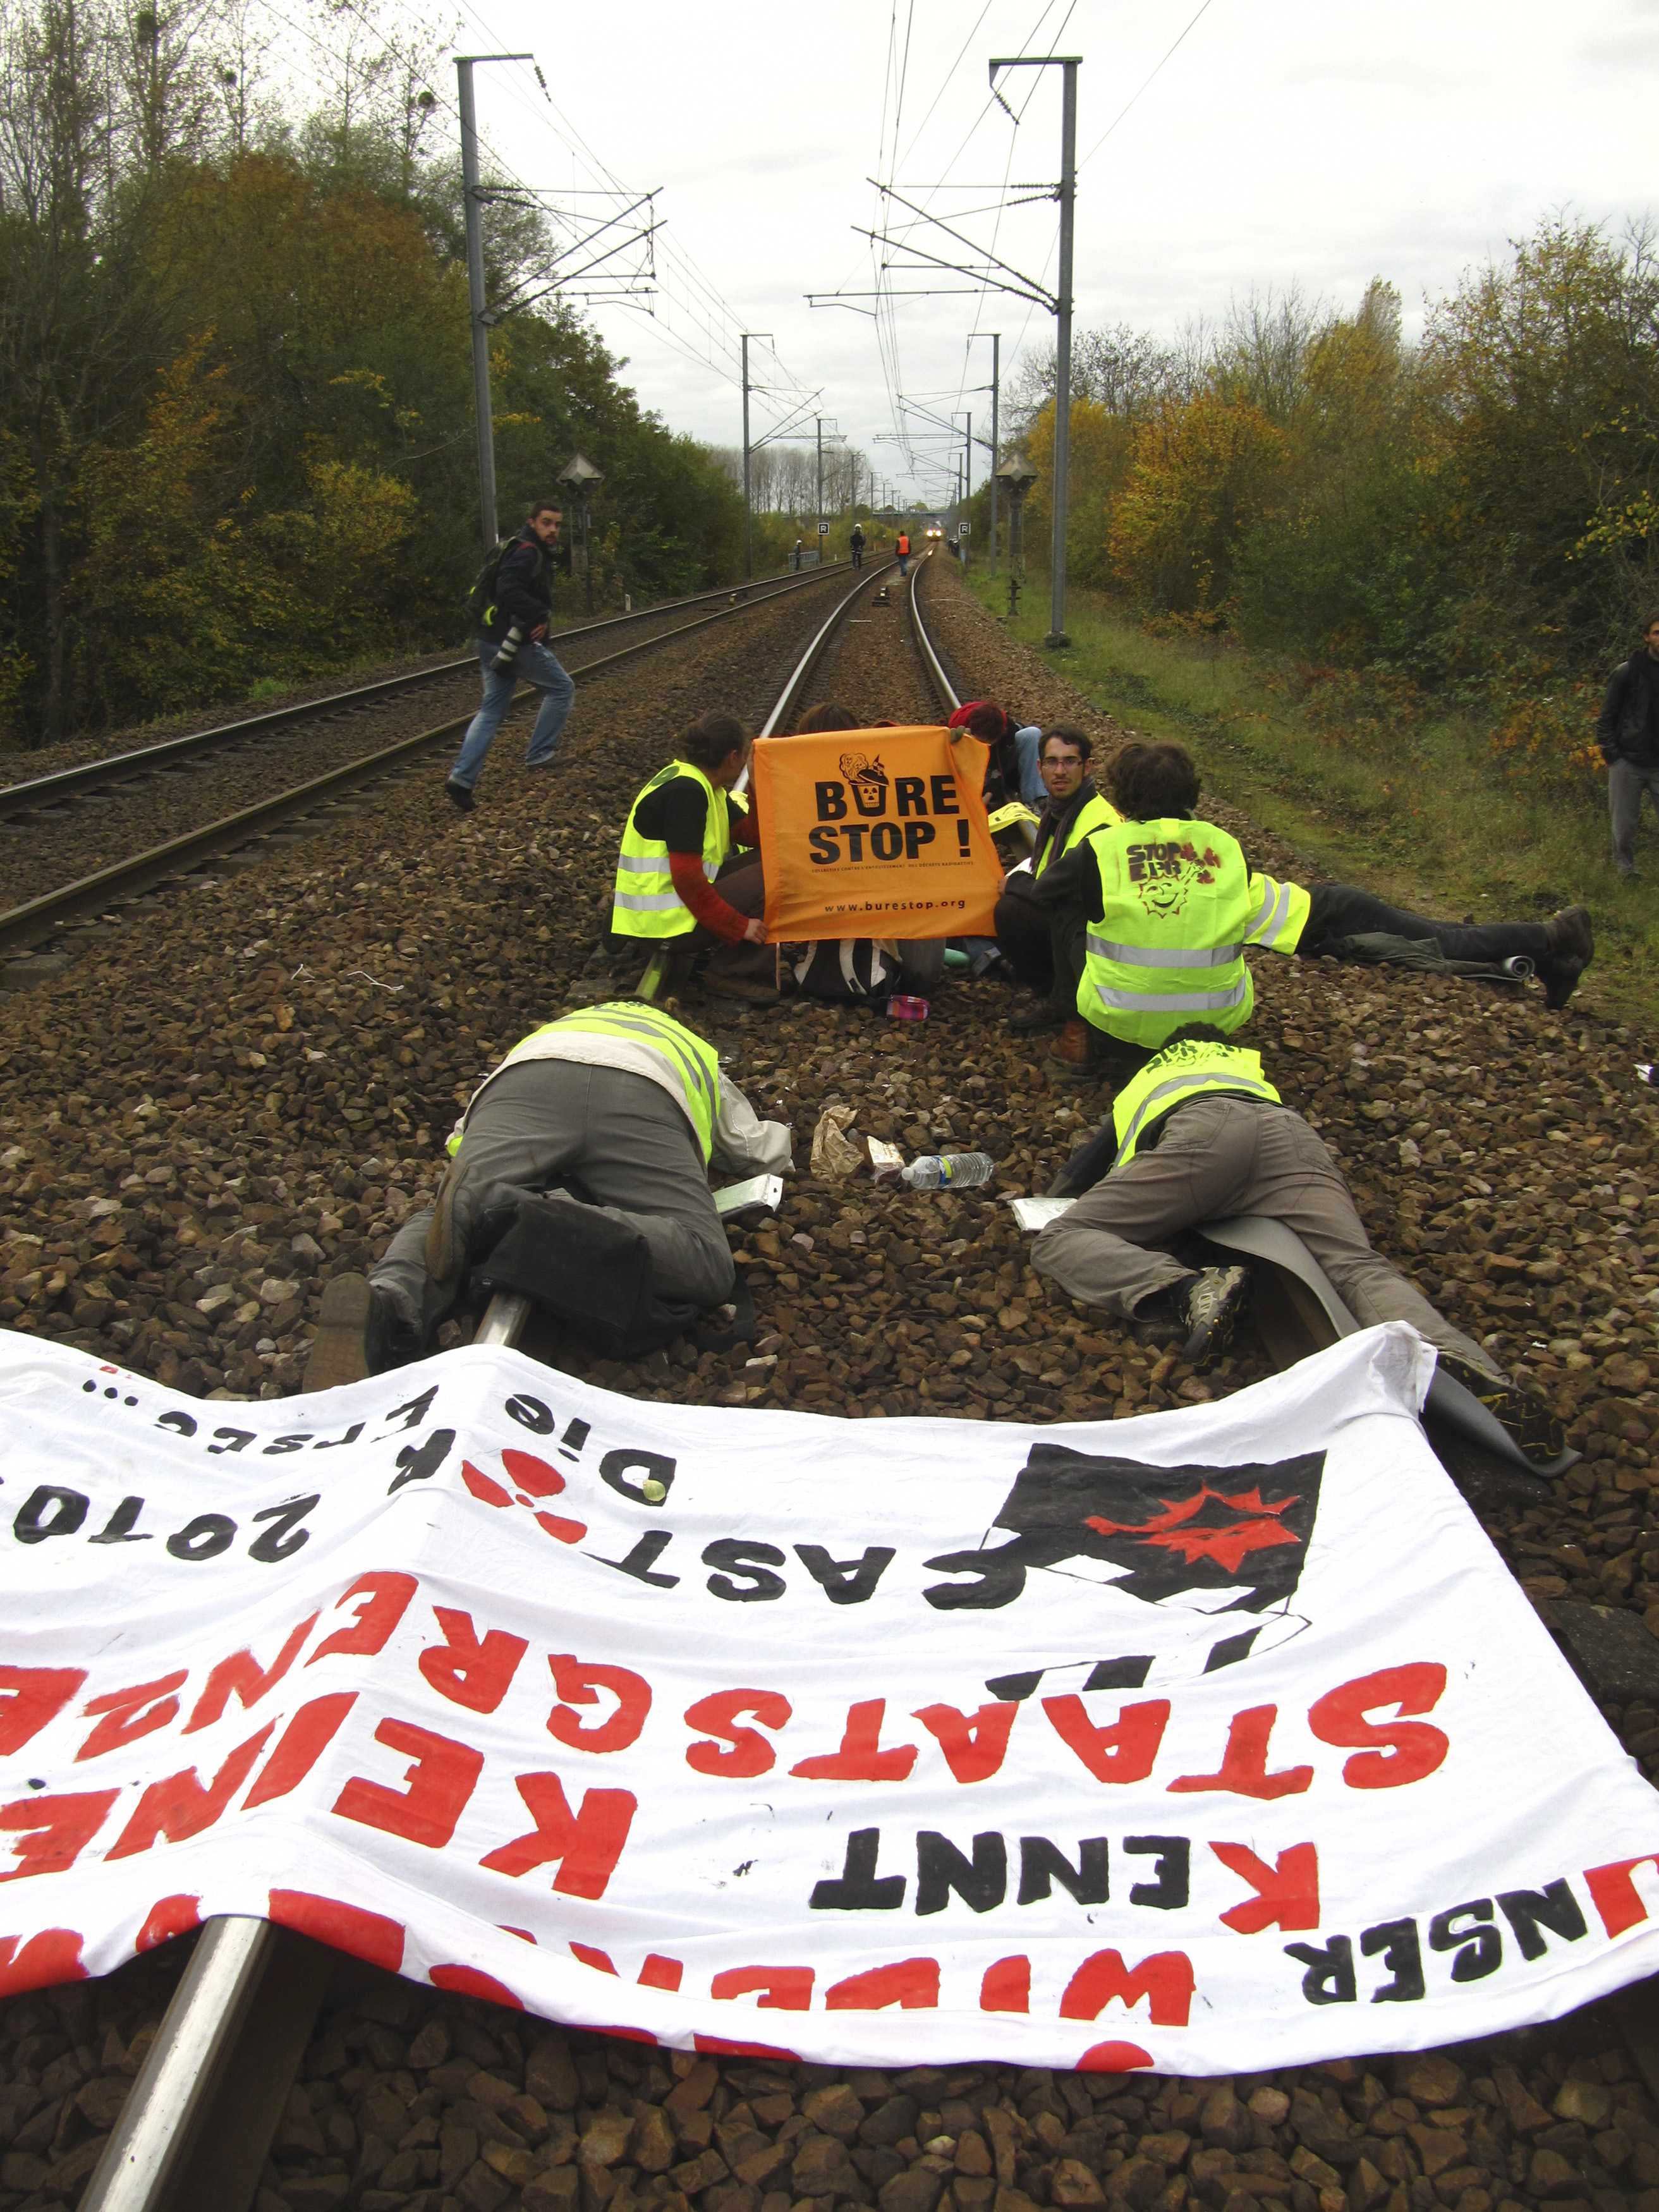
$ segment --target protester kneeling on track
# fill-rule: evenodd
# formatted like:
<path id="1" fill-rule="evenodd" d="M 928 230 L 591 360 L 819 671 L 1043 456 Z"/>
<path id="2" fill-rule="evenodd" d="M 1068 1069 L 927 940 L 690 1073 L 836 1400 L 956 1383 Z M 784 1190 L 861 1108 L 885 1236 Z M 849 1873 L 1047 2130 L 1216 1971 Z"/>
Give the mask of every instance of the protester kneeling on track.
<path id="1" fill-rule="evenodd" d="M 793 1164 L 787 1125 L 760 1120 L 738 1085 L 722 1074 L 713 1046 L 648 1001 L 613 1000 L 561 1017 L 520 1041 L 475 1092 L 451 1141 L 452 1161 L 434 1204 L 405 1221 L 369 1278 L 349 1273 L 327 1284 L 307 1379 L 308 1390 L 331 1387 L 419 1357 L 475 1280 L 525 1291 L 617 1357 L 638 1356 L 693 1327 L 701 1314 L 732 1297 L 735 1272 L 707 1173 L 786 1173 Z"/>
<path id="2" fill-rule="evenodd" d="M 1481 926 L 1443 922 L 1395 908 L 1356 886 L 1323 884 L 1310 890 L 1255 871 L 1231 835 L 1196 815 L 1200 779 L 1189 755 L 1179 745 L 1133 744 L 1120 750 L 1107 773 L 1108 792 L 1123 819 L 1092 835 L 1046 871 L 1032 895 L 1052 909 L 1083 896 L 1091 915 L 1076 1010 L 1051 1050 L 1057 1071 L 1083 1081 L 1125 1079 L 1187 1021 L 1206 1019 L 1225 1032 L 1239 1029 L 1251 1014 L 1255 992 L 1245 953 L 1251 947 L 1340 959 L 1398 960 L 1407 964 L 1505 978 L 1505 963 L 1518 962 L 1543 981 L 1548 1006 L 1564 1006 L 1594 954 L 1590 916 L 1582 906 L 1562 910 L 1547 921 Z"/>
<path id="3" fill-rule="evenodd" d="M 463 812 L 474 807 L 473 790 L 520 679 L 544 694 L 526 750 L 526 766 L 532 770 L 550 766 L 576 693 L 574 681 L 544 643 L 552 615 L 552 563 L 562 523 L 562 512 L 556 501 L 533 501 L 526 524 L 480 573 L 469 605 L 478 626 L 477 644 L 483 675 L 483 698 L 446 783 L 446 794 Z"/>
<path id="4" fill-rule="evenodd" d="M 964 703 L 949 717 L 949 728 L 967 731 L 990 748 L 983 792 L 988 805 L 994 808 L 1017 799 L 1039 813 L 1045 807 L 1048 795 L 1040 772 L 1039 750 L 1042 732 L 1036 725 L 1024 724 L 994 702 L 978 701 Z"/>
<path id="5" fill-rule="evenodd" d="M 1115 1097 L 1110 1121 L 1062 1167 L 1049 1193 L 1077 1201 L 1037 1236 L 1031 1265 L 1076 1299 L 1137 1322 L 1173 1325 L 1184 1358 L 1195 1365 L 1220 1354 L 1249 1295 L 1249 1271 L 1236 1266 L 1190 1268 L 1160 1247 L 1206 1221 L 1249 1212 L 1282 1222 L 1299 1237 L 1361 1325 L 1406 1320 L 1437 1348 L 1445 1368 L 1475 1395 L 1527 1454 L 1553 1458 L 1565 1448 L 1561 1425 L 1545 1403 L 1507 1377 L 1477 1342 L 1454 1328 L 1372 1245 L 1328 1146 L 1263 1076 L 1259 1053 L 1235 1045 L 1215 1026 L 1194 1023 L 1182 1029 Z"/>
<path id="6" fill-rule="evenodd" d="M 1048 793 L 1029 861 L 1009 872 L 995 910 L 996 945 L 1021 981 L 1042 996 L 1008 1017 L 1008 1028 L 1023 1035 L 1062 1028 L 1075 1009 L 1077 988 L 1083 971 L 1091 902 L 1081 890 L 1054 907 L 1038 903 L 1034 889 L 1051 865 L 1070 853 L 1097 830 L 1111 827 L 1122 818 L 1087 774 L 1093 746 L 1088 734 L 1069 725 L 1054 725 L 1042 733 L 1039 749 L 1039 769 Z"/>
<path id="7" fill-rule="evenodd" d="M 714 994 L 761 1004 L 776 1003 L 775 962 L 765 950 L 763 871 L 758 854 L 734 860 L 732 844 L 756 847 L 759 834 L 746 805 L 732 794 L 748 762 L 751 739 L 741 721 L 728 714 L 711 711 L 681 734 L 674 757 L 636 795 L 626 820 L 617 866 L 610 930 L 612 952 L 670 951 L 670 988 L 684 987 L 696 954 L 708 951 L 702 985 Z"/>

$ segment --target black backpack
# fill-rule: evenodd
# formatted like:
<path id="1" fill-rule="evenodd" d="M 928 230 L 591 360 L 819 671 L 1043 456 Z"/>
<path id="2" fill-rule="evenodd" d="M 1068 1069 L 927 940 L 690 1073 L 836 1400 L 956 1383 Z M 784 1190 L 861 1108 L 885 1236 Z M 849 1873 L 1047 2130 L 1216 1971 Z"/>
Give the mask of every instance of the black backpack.
<path id="1" fill-rule="evenodd" d="M 498 574 L 502 560 L 518 541 L 516 535 L 501 540 L 485 560 L 467 596 L 466 611 L 474 627 L 483 627 L 494 606 Z"/>

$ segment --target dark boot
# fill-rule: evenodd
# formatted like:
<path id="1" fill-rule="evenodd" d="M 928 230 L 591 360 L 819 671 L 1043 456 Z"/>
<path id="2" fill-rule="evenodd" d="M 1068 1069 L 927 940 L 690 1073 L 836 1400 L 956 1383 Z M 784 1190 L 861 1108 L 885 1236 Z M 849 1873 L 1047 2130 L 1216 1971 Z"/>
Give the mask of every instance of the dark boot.
<path id="1" fill-rule="evenodd" d="M 1055 1080 L 1081 1085 L 1091 1085 L 1100 1080 L 1103 1073 L 1100 1054 L 1092 1026 L 1079 1017 L 1068 1018 L 1049 1050 L 1045 1064 L 1048 1073 Z"/>
<path id="2" fill-rule="evenodd" d="M 1582 974 L 1595 955 L 1590 914 L 1581 905 L 1558 911 L 1545 926 L 1546 949 L 1537 960 L 1537 971 L 1545 986 L 1547 1004 L 1552 1010 L 1563 1006 L 1571 996 Z"/>
<path id="3" fill-rule="evenodd" d="M 416 1354 L 415 1333 L 403 1323 L 390 1297 L 358 1273 L 334 1277 L 325 1285 L 317 1329 L 309 1354 L 304 1388 L 307 1392 L 335 1388 L 384 1371 Z"/>

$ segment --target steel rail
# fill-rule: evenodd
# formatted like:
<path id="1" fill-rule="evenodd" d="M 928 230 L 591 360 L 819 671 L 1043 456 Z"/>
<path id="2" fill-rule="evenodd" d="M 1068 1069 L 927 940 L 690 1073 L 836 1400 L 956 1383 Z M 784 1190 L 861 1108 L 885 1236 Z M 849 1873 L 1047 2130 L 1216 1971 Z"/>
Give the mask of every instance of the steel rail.
<path id="1" fill-rule="evenodd" d="M 918 591 L 923 563 L 918 562 L 911 580 L 908 602 L 913 636 L 931 681 L 951 714 L 957 711 L 963 703 L 950 681 L 922 617 Z M 931 560 L 931 553 L 923 558 Z"/>
<path id="2" fill-rule="evenodd" d="M 310 812 L 353 789 L 407 764 L 425 748 L 464 729 L 472 718 L 470 713 L 428 728 L 291 788 L 0 914 L 0 953 L 39 943 L 65 924 L 185 874 L 206 860 L 252 842 L 297 816 Z M 771 603 L 782 593 L 771 592 L 680 624 L 586 665 L 577 672 L 586 677 L 617 667 L 658 647 Z"/>
<path id="3" fill-rule="evenodd" d="M 426 668 L 158 742 L 0 788 L 0 821 L 33 812 L 85 791 L 164 768 L 205 751 L 216 750 L 307 719 L 342 712 L 478 666 L 476 653 Z M 838 562 L 804 573 L 720 588 L 554 632 L 548 642 L 559 645 L 719 599 L 753 605 L 801 588 L 846 567 Z"/>
<path id="4" fill-rule="evenodd" d="M 792 717 L 806 682 L 827 644 L 862 592 L 896 564 L 890 562 L 884 568 L 872 569 L 835 609 L 811 641 L 789 678 L 757 736 L 767 738 L 778 735 L 781 723 Z M 739 787 L 746 785 L 748 772 L 746 767 Z"/>

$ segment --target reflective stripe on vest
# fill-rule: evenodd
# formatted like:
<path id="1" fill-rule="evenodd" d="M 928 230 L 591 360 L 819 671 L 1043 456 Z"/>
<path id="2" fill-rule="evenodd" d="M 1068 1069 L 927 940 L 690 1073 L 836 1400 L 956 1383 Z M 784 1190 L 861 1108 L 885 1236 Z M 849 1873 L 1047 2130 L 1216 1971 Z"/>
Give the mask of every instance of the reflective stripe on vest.
<path id="1" fill-rule="evenodd" d="M 706 1164 L 711 1157 L 720 1094 L 718 1058 L 714 1048 L 695 1032 L 644 1002 L 609 1002 L 581 1010 L 541 1026 L 518 1043 L 493 1073 L 490 1081 L 509 1066 L 541 1057 L 533 1048 L 538 1041 L 552 1034 L 575 1033 L 618 1036 L 641 1042 L 661 1058 L 696 1137 Z"/>
<path id="2" fill-rule="evenodd" d="M 1246 942 L 1288 954 L 1296 951 L 1311 910 L 1309 893 L 1296 883 L 1280 883 L 1263 874 L 1251 877 L 1251 892 L 1260 891 L 1260 902 L 1246 934 Z"/>
<path id="3" fill-rule="evenodd" d="M 1147 1050 L 1158 1048 L 1183 1017 L 1206 1017 L 1228 1030 L 1247 1020 L 1255 996 L 1243 955 L 1261 897 L 1236 839 L 1202 820 L 1171 819 L 1148 823 L 1120 823 L 1088 836 L 1100 872 L 1097 911 L 1086 933 L 1085 971 L 1077 993 L 1077 1010 L 1099 1029 Z"/>
<path id="4" fill-rule="evenodd" d="M 1252 1050 L 1194 1041 L 1172 1047 L 1149 1063 L 1117 1092 L 1113 1103 L 1114 1128 L 1119 1140 L 1113 1169 L 1127 1164 L 1150 1127 L 1167 1114 L 1199 1094 L 1239 1095 L 1273 1104 L 1282 1103 L 1279 1092 L 1261 1074 L 1260 1054 Z"/>
<path id="5" fill-rule="evenodd" d="M 650 780 L 633 801 L 623 835 L 615 878 L 611 926 L 613 935 L 665 941 L 692 932 L 696 920 L 672 887 L 671 859 L 665 842 L 646 836 L 636 827 L 637 808 L 647 797 L 678 776 L 689 779 L 702 788 L 707 799 L 702 866 L 705 878 L 713 884 L 731 850 L 730 818 L 723 792 L 717 792 L 705 774 L 691 763 L 675 760 Z"/>

